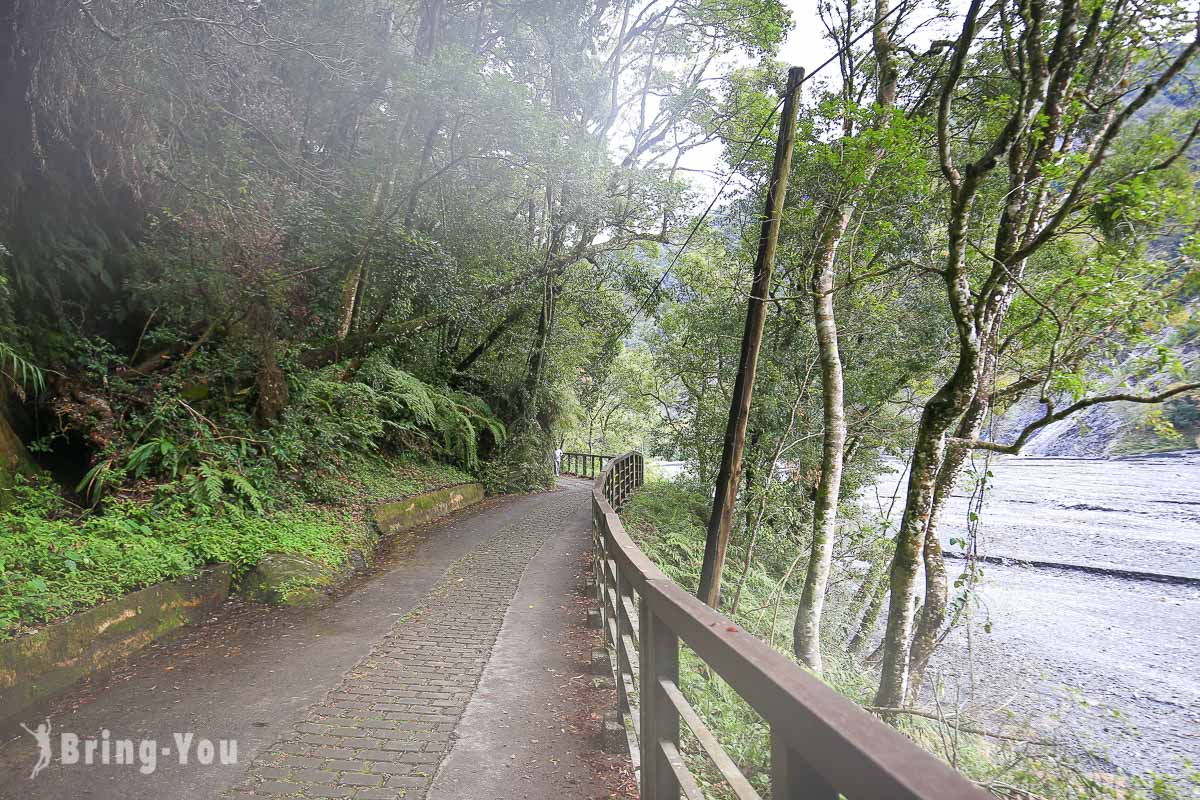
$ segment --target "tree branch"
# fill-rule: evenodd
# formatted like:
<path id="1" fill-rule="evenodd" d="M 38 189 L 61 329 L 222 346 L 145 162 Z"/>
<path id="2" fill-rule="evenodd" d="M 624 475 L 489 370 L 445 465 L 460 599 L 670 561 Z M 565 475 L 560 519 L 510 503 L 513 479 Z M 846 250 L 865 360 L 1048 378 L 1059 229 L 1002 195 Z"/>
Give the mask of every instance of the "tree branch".
<path id="1" fill-rule="evenodd" d="M 1008 445 L 979 439 L 959 439 L 951 436 L 951 441 L 956 441 L 972 448 L 1013 455 L 1017 455 L 1030 436 L 1038 430 L 1063 419 L 1074 413 L 1098 404 L 1114 402 L 1131 402 L 1145 404 L 1159 403 L 1182 393 L 1200 389 L 1200 382 L 1196 383 L 1179 384 L 1161 392 L 1149 395 L 1141 395 L 1129 393 L 1116 393 L 1083 399 L 1059 411 L 1046 415 L 1025 427 L 1018 436 L 1015 441 Z"/>

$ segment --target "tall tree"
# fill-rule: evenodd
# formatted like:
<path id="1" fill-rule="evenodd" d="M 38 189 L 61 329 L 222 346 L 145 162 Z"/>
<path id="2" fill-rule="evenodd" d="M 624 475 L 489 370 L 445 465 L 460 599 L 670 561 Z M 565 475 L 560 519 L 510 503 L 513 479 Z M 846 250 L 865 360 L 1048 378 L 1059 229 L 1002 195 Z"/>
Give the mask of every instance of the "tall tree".
<path id="1" fill-rule="evenodd" d="M 872 157 L 862 168 L 862 174 L 852 175 L 820 212 L 816 228 L 817 243 L 812 258 L 810 287 L 812 321 L 819 347 L 823 409 L 823 443 L 820 469 L 815 493 L 810 554 L 800 603 L 794 623 L 793 639 L 796 656 L 819 674 L 822 670 L 821 621 L 837 532 L 839 503 L 846 444 L 846 401 L 835 306 L 835 295 L 839 248 L 862 195 L 870 189 L 876 172 L 886 153 L 876 147 Z M 891 111 L 896 96 L 898 76 L 888 24 L 889 0 L 875 0 L 872 38 L 875 67 L 875 100 L 867 126 L 874 131 L 891 124 Z M 843 120 L 843 141 L 848 148 L 855 133 L 854 106 L 860 90 L 856 85 L 851 23 L 855 18 L 853 2 L 847 2 L 844 29 L 837 33 L 842 74 Z"/>
<path id="2" fill-rule="evenodd" d="M 1196 128 L 1164 150 L 1143 150 L 1129 162 L 1105 169 L 1142 108 L 1163 91 L 1200 51 L 1200 21 L 1180 4 L 1168 2 L 1133 7 L 1123 2 L 1030 1 L 1017 3 L 1002 2 L 986 14 L 983 2 L 970 2 L 936 92 L 937 149 L 946 202 L 946 253 L 939 270 L 944 285 L 946 307 L 954 323 L 957 351 L 949 376 L 923 404 L 890 575 L 890 599 L 877 706 L 897 707 L 915 693 L 944 615 L 945 579 L 935 532 L 937 490 L 951 487 L 964 462 L 955 449 L 976 444 L 997 378 L 997 355 L 1005 339 L 1005 325 L 1016 294 L 1029 292 L 1025 280 L 1031 267 L 1056 243 L 1088 228 L 1100 206 L 1121 196 L 1130 186 L 1169 167 L 1195 138 Z M 991 107 L 1002 109 L 998 119 L 961 112 L 960 98 L 968 91 L 988 91 Z M 1130 393 L 1086 398 L 1057 411 L 1052 391 L 1042 392 L 1047 418 L 1080 409 L 1082 403 L 1127 399 Z M 927 581 L 924 620 L 914 638 L 916 578 L 924 561 Z"/>

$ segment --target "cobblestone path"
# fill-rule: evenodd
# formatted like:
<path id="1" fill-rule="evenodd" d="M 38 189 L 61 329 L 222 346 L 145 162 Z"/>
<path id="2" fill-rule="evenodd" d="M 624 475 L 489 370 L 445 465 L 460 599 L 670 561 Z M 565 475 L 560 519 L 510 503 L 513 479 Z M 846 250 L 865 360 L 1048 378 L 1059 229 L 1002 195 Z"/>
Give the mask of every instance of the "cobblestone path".
<path id="1" fill-rule="evenodd" d="M 504 528 L 454 564 L 416 609 L 398 621 L 386 635 L 294 729 L 292 734 L 260 754 L 247 771 L 245 782 L 225 796 L 236 798 L 247 796 L 418 800 L 425 797 L 443 758 L 452 746 L 455 729 L 478 683 L 526 566 L 539 549 L 587 499 L 586 489 L 574 487 L 544 495 L 523 519 Z M 297 653 L 294 669 L 303 669 L 303 653 Z"/>

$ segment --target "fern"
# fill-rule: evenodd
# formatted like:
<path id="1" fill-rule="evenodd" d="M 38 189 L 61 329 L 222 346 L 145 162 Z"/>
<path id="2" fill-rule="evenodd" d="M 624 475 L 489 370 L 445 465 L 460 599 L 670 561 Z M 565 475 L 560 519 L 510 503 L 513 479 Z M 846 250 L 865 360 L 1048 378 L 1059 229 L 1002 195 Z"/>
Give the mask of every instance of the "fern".
<path id="1" fill-rule="evenodd" d="M 0 340 L 0 372 L 21 392 L 25 386 L 33 389 L 35 393 L 42 393 L 45 388 L 45 376 L 44 371 L 20 355 L 9 345 Z"/>
<path id="2" fill-rule="evenodd" d="M 238 507 L 247 506 L 260 514 L 265 513 L 264 494 L 239 472 L 223 468 L 219 463 L 210 459 L 199 464 L 195 471 L 185 475 L 183 479 L 192 503 L 199 508 L 213 510 L 222 506 Z"/>
<path id="3" fill-rule="evenodd" d="M 238 473 L 230 471 L 225 471 L 224 476 L 236 494 L 247 504 L 260 514 L 264 513 L 264 507 L 261 494 L 245 477 Z"/>
<path id="4" fill-rule="evenodd" d="M 201 463 L 197 468 L 196 472 L 187 474 L 184 479 L 193 503 L 198 507 L 212 509 L 220 505 L 225 493 L 225 478 L 223 470 L 212 460 L 208 460 Z"/>
<path id="5" fill-rule="evenodd" d="M 478 446 L 481 433 L 486 430 L 498 443 L 505 439 L 505 428 L 482 400 L 471 396 L 430 386 L 411 374 L 392 365 L 382 353 L 376 353 L 363 364 L 358 377 L 377 394 L 385 426 L 394 433 L 403 433 L 434 442 L 441 453 L 469 469 L 478 468 Z"/>

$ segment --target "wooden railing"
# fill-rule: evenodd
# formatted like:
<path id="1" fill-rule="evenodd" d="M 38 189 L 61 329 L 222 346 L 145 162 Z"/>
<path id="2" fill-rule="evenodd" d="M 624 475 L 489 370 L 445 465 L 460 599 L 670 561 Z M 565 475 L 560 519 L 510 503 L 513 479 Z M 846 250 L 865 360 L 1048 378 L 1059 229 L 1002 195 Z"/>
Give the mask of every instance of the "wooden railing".
<path id="1" fill-rule="evenodd" d="M 613 460 L 614 456 L 588 453 L 572 452 L 564 452 L 561 469 L 564 474 L 570 474 L 582 477 L 597 478 L 604 469 L 605 462 Z"/>
<path id="2" fill-rule="evenodd" d="M 642 800 L 702 800 L 705 796 L 680 752 L 680 723 L 684 723 L 734 795 L 742 800 L 761 797 L 688 701 L 679 685 L 679 655 L 681 642 L 727 682 L 769 725 L 771 740 L 770 788 L 772 800 L 861 800 L 981 800 L 988 795 L 963 776 L 815 678 L 779 652 L 743 630 L 667 578 L 628 537 L 616 512 L 644 481 L 643 455 L 633 452 L 610 459 L 593 486 L 593 577 L 618 697 L 618 711 L 640 781 Z"/>

